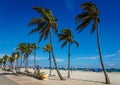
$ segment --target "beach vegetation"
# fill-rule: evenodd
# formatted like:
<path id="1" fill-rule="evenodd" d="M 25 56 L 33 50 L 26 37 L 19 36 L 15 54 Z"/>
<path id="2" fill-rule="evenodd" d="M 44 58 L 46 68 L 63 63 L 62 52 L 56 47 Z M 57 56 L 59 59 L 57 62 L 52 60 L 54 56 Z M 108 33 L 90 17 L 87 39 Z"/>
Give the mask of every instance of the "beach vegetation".
<path id="1" fill-rule="evenodd" d="M 44 38 L 45 41 L 48 37 L 49 35 L 50 37 L 51 50 L 53 58 L 53 59 L 55 66 L 57 72 L 59 77 L 60 77 L 61 80 L 64 80 L 60 72 L 57 64 L 55 55 L 53 46 L 52 31 L 53 29 L 56 34 L 58 30 L 57 20 L 59 19 L 56 17 L 55 17 L 50 9 L 43 8 L 41 7 L 35 6 L 33 9 L 37 11 L 41 16 L 42 17 L 37 18 L 33 18 L 29 24 L 29 26 L 37 25 L 35 26 L 38 26 L 29 33 L 30 34 L 37 32 L 38 32 L 40 36 L 39 41 L 39 42 Z"/>
<path id="2" fill-rule="evenodd" d="M 68 45 L 68 78 L 70 78 L 70 55 L 71 45 L 74 44 L 75 44 L 78 48 L 79 44 L 75 39 L 74 41 L 74 37 L 71 30 L 68 28 L 61 30 L 61 33 L 58 33 L 58 37 L 60 42 L 62 41 L 63 42 L 61 46 L 62 49 L 65 45 L 69 44 Z"/>
<path id="3" fill-rule="evenodd" d="M 99 25 L 100 21 L 99 14 L 100 16 L 100 11 L 97 7 L 93 2 L 86 2 L 82 4 L 81 7 L 83 10 L 83 12 L 82 13 L 77 15 L 76 17 L 76 21 L 78 24 L 77 28 L 75 29 L 79 32 L 80 32 L 86 28 L 91 22 L 92 24 L 92 28 L 91 32 L 92 34 L 95 30 L 96 32 L 97 38 L 98 50 L 100 58 L 101 65 L 105 76 L 106 84 L 110 84 L 111 83 L 109 79 L 108 75 L 106 71 L 102 57 L 102 55 L 100 40 Z"/>

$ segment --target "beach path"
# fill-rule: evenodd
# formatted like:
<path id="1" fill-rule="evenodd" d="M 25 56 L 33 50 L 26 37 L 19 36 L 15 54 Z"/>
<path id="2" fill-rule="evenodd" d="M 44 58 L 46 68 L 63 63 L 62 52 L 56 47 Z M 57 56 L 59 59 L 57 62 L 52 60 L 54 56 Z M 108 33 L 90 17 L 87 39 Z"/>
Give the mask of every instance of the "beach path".
<path id="1" fill-rule="evenodd" d="M 0 75 L 0 85 L 21 85 L 16 82 L 8 78 L 3 75 Z"/>
<path id="2" fill-rule="evenodd" d="M 20 84 L 21 85 L 46 85 L 40 82 L 42 80 L 35 79 L 35 78 L 23 75 L 18 74 L 20 75 L 17 76 L 13 75 L 5 75 L 6 77 Z M 10 85 L 12 85 L 11 83 Z M 0 85 L 1 85 L 1 84 L 0 83 Z"/>

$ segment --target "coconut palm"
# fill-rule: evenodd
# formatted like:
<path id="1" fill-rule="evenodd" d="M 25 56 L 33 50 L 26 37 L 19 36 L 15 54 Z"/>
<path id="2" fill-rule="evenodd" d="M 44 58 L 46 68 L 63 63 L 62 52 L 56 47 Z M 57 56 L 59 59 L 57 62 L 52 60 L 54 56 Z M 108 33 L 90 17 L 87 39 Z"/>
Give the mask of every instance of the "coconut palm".
<path id="1" fill-rule="evenodd" d="M 25 72 L 28 72 L 28 65 L 29 55 L 33 53 L 33 51 L 32 44 L 28 43 L 26 44 L 25 45 L 24 56 L 24 60 L 26 60 L 25 65 Z"/>
<path id="2" fill-rule="evenodd" d="M 20 53 L 18 52 L 13 52 L 11 56 L 14 58 L 14 62 L 16 59 L 16 65 L 14 66 L 18 67 L 18 60 L 20 57 Z"/>
<path id="3" fill-rule="evenodd" d="M 4 67 L 6 67 L 6 63 L 8 59 L 9 56 L 8 55 L 4 55 L 3 57 L 3 61 Z"/>
<path id="4" fill-rule="evenodd" d="M 3 58 L 0 58 L 0 65 L 3 64 Z"/>
<path id="5" fill-rule="evenodd" d="M 36 50 L 40 47 L 35 43 L 33 43 L 32 46 L 32 48 L 34 52 L 33 51 L 34 55 L 34 66 L 36 66 Z"/>
<path id="6" fill-rule="evenodd" d="M 20 53 L 19 52 L 14 52 L 12 53 L 12 57 L 14 57 L 15 60 L 15 56 L 16 56 L 17 66 L 18 66 L 18 60 L 20 58 Z M 16 55 L 17 55 L 17 56 Z"/>
<path id="7" fill-rule="evenodd" d="M 59 69 L 58 66 L 56 62 L 56 58 L 54 52 L 52 40 L 52 28 L 55 32 L 56 34 L 58 30 L 57 27 L 57 17 L 54 17 L 54 16 L 51 10 L 49 9 L 45 9 L 41 7 L 36 6 L 36 7 L 33 8 L 37 11 L 37 12 L 41 14 L 41 17 L 39 18 L 33 18 L 29 24 L 30 26 L 33 25 L 37 25 L 37 27 L 30 32 L 30 34 L 36 32 L 38 32 L 40 36 L 39 43 L 43 38 L 46 39 L 48 38 L 48 35 L 50 35 L 50 40 L 51 48 L 53 59 L 55 66 L 57 72 L 59 77 L 60 77 L 61 80 L 63 80 L 63 78 L 60 72 L 59 73 Z"/>
<path id="8" fill-rule="evenodd" d="M 10 56 L 8 59 L 9 63 L 10 62 L 12 68 L 12 65 L 15 59 L 13 56 Z"/>
<path id="9" fill-rule="evenodd" d="M 71 30 L 68 28 L 64 29 L 61 31 L 62 32 L 58 34 L 59 40 L 59 41 L 63 41 L 61 48 L 62 46 L 62 48 L 66 45 L 68 44 L 68 78 L 70 78 L 70 54 L 71 46 L 73 43 L 76 44 L 77 48 L 79 45 L 79 44 L 75 39 L 74 41 L 74 37 Z"/>
<path id="10" fill-rule="evenodd" d="M 20 69 L 22 66 L 22 55 L 24 54 L 25 50 L 26 43 L 20 43 L 16 49 L 16 51 L 17 49 L 20 54 L 21 60 L 20 65 Z"/>
<path id="11" fill-rule="evenodd" d="M 44 51 L 49 53 L 49 70 L 50 68 L 49 72 L 49 76 L 51 76 L 51 44 L 47 44 L 47 45 L 43 47 Z"/>
<path id="12" fill-rule="evenodd" d="M 108 76 L 105 68 L 104 65 L 102 57 L 102 55 L 100 43 L 100 37 L 99 30 L 98 26 L 100 22 L 100 20 L 99 16 L 100 12 L 96 5 L 94 3 L 90 2 L 85 2 L 87 3 L 83 3 L 81 6 L 81 8 L 85 11 L 83 12 L 82 13 L 77 15 L 76 18 L 77 23 L 79 23 L 79 24 L 76 29 L 79 33 L 80 32 L 84 29 L 85 29 L 92 21 L 93 25 L 91 32 L 92 34 L 96 29 L 97 37 L 98 49 L 100 57 L 101 67 L 102 65 L 103 71 L 105 76 L 106 84 L 110 84 L 111 83 Z"/>

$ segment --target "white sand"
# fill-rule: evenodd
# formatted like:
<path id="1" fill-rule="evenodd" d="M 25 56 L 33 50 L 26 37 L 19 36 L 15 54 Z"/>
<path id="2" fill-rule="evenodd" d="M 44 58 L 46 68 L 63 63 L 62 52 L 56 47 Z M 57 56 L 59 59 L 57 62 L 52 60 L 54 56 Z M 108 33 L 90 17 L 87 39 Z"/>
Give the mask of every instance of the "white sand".
<path id="1" fill-rule="evenodd" d="M 59 78 L 56 72 L 56 70 L 54 70 L 52 71 L 52 75 L 56 75 L 55 76 L 49 77 L 48 80 L 44 81 L 42 80 L 38 80 L 34 78 L 26 76 L 21 75 L 19 76 L 9 75 L 5 75 L 9 78 L 17 82 L 22 85 L 105 85 L 105 80 L 103 72 L 97 72 L 99 73 L 94 72 L 82 71 L 73 71 L 71 74 L 71 78 L 69 79 L 67 79 L 67 75 L 67 71 L 60 70 L 61 73 L 64 78 L 66 78 L 66 80 L 62 81 Z M 120 73 L 112 72 L 113 73 L 108 73 L 110 79 L 112 84 L 109 85 L 120 85 Z M 44 72 L 49 74 L 49 70 L 45 69 L 41 69 L 40 72 Z M 32 73 L 34 72 L 32 68 L 28 70 L 32 72 Z M 24 69 L 21 70 L 24 71 Z"/>

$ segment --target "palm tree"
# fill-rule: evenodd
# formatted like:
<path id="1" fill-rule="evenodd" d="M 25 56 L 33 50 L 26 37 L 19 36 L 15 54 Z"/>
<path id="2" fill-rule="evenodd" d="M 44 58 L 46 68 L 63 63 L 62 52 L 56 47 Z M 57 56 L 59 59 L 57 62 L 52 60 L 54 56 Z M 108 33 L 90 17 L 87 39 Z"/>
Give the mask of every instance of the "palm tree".
<path id="1" fill-rule="evenodd" d="M 78 48 L 79 44 L 75 39 L 74 41 L 74 37 L 71 30 L 68 28 L 65 29 L 64 28 L 61 32 L 61 33 L 58 34 L 59 40 L 59 41 L 63 41 L 62 46 L 61 45 L 62 49 L 67 43 L 68 45 L 68 78 L 70 78 L 70 54 L 71 46 L 74 42 Z"/>
<path id="2" fill-rule="evenodd" d="M 41 7 L 36 6 L 36 7 L 33 8 L 37 11 L 37 12 L 41 14 L 41 17 L 39 18 L 33 18 L 29 24 L 30 26 L 33 25 L 37 25 L 37 27 L 30 32 L 30 34 L 35 32 L 39 32 L 40 36 L 39 43 L 43 38 L 46 39 L 48 38 L 48 35 L 50 35 L 50 41 L 52 54 L 55 66 L 57 72 L 59 77 L 60 77 L 61 80 L 64 80 L 60 72 L 59 71 L 58 65 L 57 65 L 56 61 L 56 57 L 55 57 L 53 45 L 52 40 L 52 28 L 55 32 L 56 34 L 58 30 L 57 25 L 57 17 L 54 17 L 54 16 L 51 10 L 49 9 L 45 9 Z"/>
<path id="3" fill-rule="evenodd" d="M 44 51 L 49 53 L 49 70 L 50 68 L 49 72 L 49 76 L 51 76 L 51 44 L 47 44 L 47 45 L 43 47 Z"/>
<path id="4" fill-rule="evenodd" d="M 32 49 L 34 50 L 33 54 L 34 52 L 34 66 L 36 66 L 36 50 L 40 47 L 35 43 L 32 44 Z"/>
<path id="5" fill-rule="evenodd" d="M 21 61 L 20 62 L 20 68 L 22 68 L 22 56 L 24 55 L 26 43 L 20 43 L 16 49 L 16 51 L 17 49 L 20 54 Z"/>
<path id="6" fill-rule="evenodd" d="M 13 56 L 10 56 L 8 59 L 11 65 L 12 68 L 12 65 L 15 59 Z"/>
<path id="7" fill-rule="evenodd" d="M 0 66 L 3 62 L 3 58 L 0 58 Z"/>
<path id="8" fill-rule="evenodd" d="M 14 58 L 14 62 L 16 58 L 16 67 L 18 67 L 18 60 L 20 57 L 20 53 L 18 52 L 14 52 L 13 51 L 12 56 Z"/>
<path id="9" fill-rule="evenodd" d="M 6 67 L 6 63 L 8 59 L 9 56 L 8 55 L 4 55 L 3 58 L 4 69 Z"/>
<path id="10" fill-rule="evenodd" d="M 84 29 L 92 22 L 93 22 L 93 26 L 91 32 L 92 34 L 96 29 L 97 35 L 97 37 L 98 49 L 100 57 L 101 67 L 102 65 L 103 71 L 105 76 L 106 84 L 110 84 L 111 83 L 108 76 L 105 68 L 104 65 L 102 57 L 102 55 L 100 43 L 100 37 L 98 25 L 100 23 L 100 19 L 99 16 L 100 12 L 96 5 L 94 3 L 90 2 L 85 2 L 87 3 L 83 3 L 81 6 L 81 8 L 85 11 L 82 13 L 77 15 L 76 18 L 77 23 L 79 23 L 79 24 L 76 29 L 76 31 L 77 29 L 79 33 L 80 32 Z"/>
<path id="11" fill-rule="evenodd" d="M 14 52 L 12 53 L 12 57 L 16 58 L 15 57 L 15 55 L 17 55 L 16 57 L 17 63 L 17 67 L 18 65 L 18 60 L 20 57 L 20 53 L 18 52 Z"/>
<path id="12" fill-rule="evenodd" d="M 33 50 L 32 45 L 33 44 L 28 43 L 26 44 L 25 44 L 24 57 L 25 61 L 26 59 L 25 68 L 25 72 L 28 72 L 28 65 L 29 55 L 34 52 L 33 51 L 32 48 Z"/>

